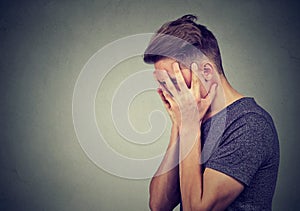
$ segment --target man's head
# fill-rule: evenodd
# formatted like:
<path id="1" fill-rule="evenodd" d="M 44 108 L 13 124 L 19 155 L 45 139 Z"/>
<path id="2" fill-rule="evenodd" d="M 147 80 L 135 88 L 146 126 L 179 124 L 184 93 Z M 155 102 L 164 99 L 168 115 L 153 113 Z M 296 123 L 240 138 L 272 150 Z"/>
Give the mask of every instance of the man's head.
<path id="1" fill-rule="evenodd" d="M 197 63 L 200 69 L 204 71 L 207 70 L 216 72 L 222 75 L 224 75 L 222 64 L 221 56 L 217 41 L 214 35 L 205 26 L 195 23 L 198 17 L 191 15 L 186 15 L 176 20 L 165 23 L 156 33 L 152 38 L 144 54 L 144 61 L 149 64 L 154 64 L 156 69 L 165 69 L 172 77 L 171 66 L 172 62 L 178 61 L 180 65 L 184 78 L 188 86 L 190 86 L 191 74 L 190 75 L 191 65 L 193 62 Z"/>

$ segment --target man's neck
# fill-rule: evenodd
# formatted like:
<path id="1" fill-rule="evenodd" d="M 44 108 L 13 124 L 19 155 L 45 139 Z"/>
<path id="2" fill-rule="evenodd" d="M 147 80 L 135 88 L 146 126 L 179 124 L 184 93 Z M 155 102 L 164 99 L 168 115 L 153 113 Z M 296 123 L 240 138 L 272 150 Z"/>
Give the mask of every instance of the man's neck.
<path id="1" fill-rule="evenodd" d="M 216 94 L 215 98 L 212 103 L 209 110 L 205 116 L 204 119 L 205 120 L 213 116 L 234 102 L 244 97 L 244 95 L 243 95 L 238 92 L 232 87 L 224 76 L 220 76 L 220 81 L 218 85 Z"/>

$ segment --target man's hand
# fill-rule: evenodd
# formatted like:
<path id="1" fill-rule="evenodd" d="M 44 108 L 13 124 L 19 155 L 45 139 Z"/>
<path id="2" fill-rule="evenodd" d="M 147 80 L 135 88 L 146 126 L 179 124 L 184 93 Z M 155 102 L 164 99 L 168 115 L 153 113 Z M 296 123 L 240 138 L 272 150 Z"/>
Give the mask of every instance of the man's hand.
<path id="1" fill-rule="evenodd" d="M 158 70 L 154 72 L 154 76 L 158 81 L 161 85 L 161 87 L 158 91 L 172 120 L 173 124 L 177 124 L 178 126 L 187 125 L 192 123 L 196 123 L 199 125 L 206 113 L 211 103 L 214 98 L 216 93 L 216 89 L 217 85 L 213 84 L 207 95 L 203 99 L 200 94 L 201 85 L 201 81 L 196 72 L 198 71 L 197 65 L 193 62 L 191 71 L 192 75 L 191 88 L 188 88 L 182 75 L 178 63 L 174 62 L 172 66 L 175 75 L 175 79 L 172 79 L 165 70 Z"/>
<path id="2" fill-rule="evenodd" d="M 176 119 L 176 117 L 173 109 L 171 109 L 171 105 L 169 101 L 166 98 L 167 93 L 165 91 L 164 92 L 162 87 L 157 89 L 157 92 L 160 96 L 162 101 L 163 101 L 165 108 L 167 111 L 169 115 L 171 120 L 174 127 L 178 128 L 179 125 Z"/>

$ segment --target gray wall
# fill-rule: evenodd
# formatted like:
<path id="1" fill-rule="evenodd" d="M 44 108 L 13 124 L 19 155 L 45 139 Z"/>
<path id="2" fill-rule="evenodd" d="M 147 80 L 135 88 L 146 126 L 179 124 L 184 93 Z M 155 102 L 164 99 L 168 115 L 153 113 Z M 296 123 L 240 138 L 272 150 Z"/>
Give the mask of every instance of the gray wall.
<path id="1" fill-rule="evenodd" d="M 300 210 L 299 189 L 299 128 L 296 120 L 299 110 L 299 91 L 296 86 L 299 76 L 300 55 L 299 44 L 299 4 L 294 1 L 224 1 L 220 0 L 192 1 L 118 1 L 114 0 L 106 1 L 45 1 L 0 1 L 0 75 L 1 96 L 0 197 L 0 210 L 147 210 L 149 180 L 130 180 L 111 175 L 95 165 L 86 155 L 80 146 L 75 134 L 72 119 L 72 97 L 74 85 L 83 66 L 94 53 L 106 44 L 122 37 L 139 33 L 152 32 L 165 22 L 187 13 L 199 15 L 199 22 L 206 25 L 215 33 L 221 48 L 226 74 L 233 86 L 246 95 L 253 96 L 273 117 L 279 133 L 281 149 L 281 162 L 278 183 L 273 205 L 274 210 Z M 111 145 L 122 153 L 139 157 L 148 152 L 147 147 L 139 147 L 126 144 L 113 128 L 108 111 L 109 105 L 113 91 L 122 78 L 133 73 L 129 65 L 124 64 L 124 68 L 119 67 L 120 71 L 114 70 L 106 79 L 106 91 L 97 96 L 97 118 L 99 122 L 106 122 L 106 136 L 112 141 Z M 132 106 L 138 112 L 132 112 L 132 123 L 141 129 L 149 127 L 144 123 L 147 119 L 143 111 L 163 106 L 153 92 L 147 96 L 141 96 Z M 155 154 L 157 149 L 163 150 L 163 143 L 151 149 Z M 151 94 L 152 100 L 145 101 Z M 167 138 L 167 131 L 162 138 Z"/>

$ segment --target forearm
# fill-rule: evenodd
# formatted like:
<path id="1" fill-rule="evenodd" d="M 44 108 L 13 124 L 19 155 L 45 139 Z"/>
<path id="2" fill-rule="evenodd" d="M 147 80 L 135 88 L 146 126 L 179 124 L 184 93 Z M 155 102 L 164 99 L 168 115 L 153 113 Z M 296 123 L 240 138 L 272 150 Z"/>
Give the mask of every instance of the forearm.
<path id="1" fill-rule="evenodd" d="M 171 132 L 170 140 L 167 151 L 162 162 L 154 176 L 151 181 L 150 186 L 150 201 L 149 203 L 151 210 L 172 210 L 180 201 L 179 176 L 178 158 L 179 158 L 178 128 L 173 125 Z"/>
<path id="2" fill-rule="evenodd" d="M 205 206 L 202 204 L 203 185 L 203 181 L 200 162 L 201 156 L 201 143 L 200 139 L 201 135 L 199 124 L 195 124 L 193 125 L 187 125 L 187 127 L 183 125 L 180 131 L 180 159 L 181 161 L 179 165 L 180 179 L 180 187 L 182 200 L 183 210 L 198 210 Z"/>

